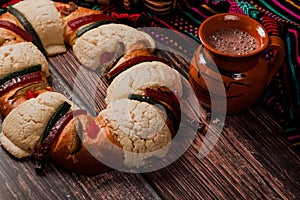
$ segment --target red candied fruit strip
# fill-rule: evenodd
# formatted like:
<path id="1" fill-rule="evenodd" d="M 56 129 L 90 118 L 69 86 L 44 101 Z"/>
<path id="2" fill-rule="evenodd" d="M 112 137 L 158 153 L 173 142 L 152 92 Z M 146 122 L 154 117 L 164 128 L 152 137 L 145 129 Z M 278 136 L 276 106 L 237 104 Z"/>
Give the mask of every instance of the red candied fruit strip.
<path id="1" fill-rule="evenodd" d="M 7 8 L 7 7 L 15 4 L 21 1 L 22 0 L 12 0 L 8 1 L 8 3 L 2 5 L 2 8 Z"/>
<path id="2" fill-rule="evenodd" d="M 95 121 L 91 121 L 91 123 L 90 121 L 86 128 L 87 134 L 91 139 L 95 139 L 100 131 L 100 127 L 97 125 Z"/>
<path id="3" fill-rule="evenodd" d="M 0 86 L 0 96 L 1 96 L 6 92 L 9 90 L 13 89 L 20 86 L 33 82 L 41 81 L 42 79 L 42 77 L 41 72 L 33 72 L 31 73 L 19 76 L 9 80 Z"/>
<path id="4" fill-rule="evenodd" d="M 139 56 L 130 59 L 122 63 L 117 67 L 108 73 L 108 78 L 110 81 L 118 74 L 135 65 L 139 63 L 150 61 L 157 61 L 162 62 L 168 65 L 170 65 L 171 64 L 167 61 L 161 58 L 154 56 Z"/>
<path id="5" fill-rule="evenodd" d="M 73 30 L 75 30 L 82 26 L 83 26 L 90 23 L 99 21 L 108 20 L 115 20 L 116 22 L 116 19 L 105 14 L 91 14 L 91 15 L 79 17 L 75 19 L 68 22 L 68 26 Z"/>
<path id="6" fill-rule="evenodd" d="M 38 95 L 38 94 L 31 90 L 29 90 L 28 92 L 27 90 L 26 96 L 26 100 L 28 100 L 32 98 L 36 98 Z"/>
<path id="7" fill-rule="evenodd" d="M 176 95 L 172 92 L 164 92 L 155 90 L 150 88 L 146 88 L 144 92 L 145 92 L 145 96 L 147 96 L 154 99 L 165 103 L 171 107 L 178 115 L 180 112 L 180 104 L 178 99 Z"/>
<path id="8" fill-rule="evenodd" d="M 20 36 L 20 37 L 26 41 L 31 42 L 32 42 L 32 36 L 27 32 L 23 29 L 16 25 L 8 21 L 2 20 L 0 20 L 0 27 L 3 28 L 4 28 L 13 32 Z"/>
<path id="9" fill-rule="evenodd" d="M 74 111 L 69 112 L 58 120 L 55 125 L 51 128 L 49 135 L 45 138 L 41 145 L 39 149 L 38 148 L 34 154 L 34 157 L 39 160 L 43 160 L 47 155 L 53 145 L 59 137 L 61 133 L 64 128 L 75 116 L 82 115 L 86 115 L 87 113 L 87 111 L 85 110 L 80 110 L 82 109 Z"/>
<path id="10" fill-rule="evenodd" d="M 59 12 L 62 10 L 64 6 L 60 5 L 56 7 Z"/>

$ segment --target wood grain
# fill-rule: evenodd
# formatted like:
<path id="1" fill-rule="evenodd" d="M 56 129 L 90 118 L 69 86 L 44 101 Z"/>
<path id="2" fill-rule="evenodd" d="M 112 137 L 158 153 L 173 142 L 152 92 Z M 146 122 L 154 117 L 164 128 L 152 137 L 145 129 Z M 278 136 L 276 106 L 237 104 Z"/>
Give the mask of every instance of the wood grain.
<path id="1" fill-rule="evenodd" d="M 1 147 L 0 152 L 0 199 L 161 199 L 291 199 L 300 199 L 300 188 L 299 177 L 300 161 L 299 157 L 288 144 L 283 136 L 283 131 L 273 118 L 261 106 L 257 105 L 241 115 L 228 116 L 221 136 L 211 152 L 204 158 L 200 158 L 199 151 L 207 134 L 200 129 L 204 124 L 199 124 L 199 131 L 187 152 L 176 161 L 170 165 L 160 170 L 142 174 L 135 174 L 125 173 L 114 170 L 94 176 L 77 175 L 57 168 L 50 163 L 46 164 L 46 171 L 44 176 L 37 175 L 33 169 L 34 165 L 32 159 L 17 160 L 8 155 Z M 52 75 L 50 80 L 55 90 L 63 93 L 69 98 L 76 98 L 79 105 L 88 109 L 91 113 L 96 114 L 106 106 L 104 100 L 108 83 L 99 71 L 91 71 L 81 67 L 74 57 L 70 49 L 66 54 L 50 58 Z M 157 51 L 157 55 L 172 62 L 174 68 L 180 71 L 186 78 L 188 73 L 188 61 L 171 53 Z M 206 117 L 204 111 L 193 108 L 189 108 L 195 112 L 193 116 L 197 121 Z M 186 134 L 191 134 L 194 130 L 189 126 L 185 127 Z M 216 135 L 218 134 L 218 129 L 213 127 L 217 124 L 209 124 Z M 90 92 L 96 87 L 96 95 Z M 74 82 L 78 90 L 74 91 Z"/>
<path id="2" fill-rule="evenodd" d="M 20 161 L 10 157 L 1 147 L 0 152 L 0 199 L 72 199 L 159 199 L 159 197 L 144 179 L 139 174 L 129 174 L 112 170 L 108 172 L 94 176 L 88 176 L 78 175 L 58 169 L 49 162 L 46 166 L 45 173 L 42 177 L 36 173 L 34 169 L 34 161 L 27 159 Z"/>
<path id="3" fill-rule="evenodd" d="M 156 191 L 161 191 L 164 198 L 196 199 L 299 199 L 300 195 L 300 184 L 299 179 L 295 174 L 300 166 L 299 158 L 284 139 L 282 134 L 282 130 L 270 116 L 266 114 L 262 108 L 258 106 L 247 112 L 237 116 L 227 117 L 224 130 L 217 144 L 214 148 L 206 157 L 201 159 L 198 152 L 202 142 L 200 138 L 196 138 L 194 143 L 184 156 L 176 162 L 164 169 L 151 173 L 143 175 L 156 189 Z"/>

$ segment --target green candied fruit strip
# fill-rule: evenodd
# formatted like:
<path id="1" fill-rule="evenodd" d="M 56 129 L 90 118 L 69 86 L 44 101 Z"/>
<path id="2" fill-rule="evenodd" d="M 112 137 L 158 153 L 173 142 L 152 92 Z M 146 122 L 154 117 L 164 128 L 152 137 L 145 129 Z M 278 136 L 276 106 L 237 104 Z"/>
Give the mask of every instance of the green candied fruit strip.
<path id="1" fill-rule="evenodd" d="M 26 18 L 20 11 L 15 8 L 11 6 L 8 6 L 7 9 L 8 12 L 16 17 L 18 21 L 22 24 L 25 30 L 33 37 L 33 41 L 32 41 L 38 48 L 43 54 L 45 56 L 47 56 L 47 54 L 38 35 L 30 23 Z"/>
<path id="2" fill-rule="evenodd" d="M 57 110 L 52 116 L 47 125 L 44 131 L 43 135 L 41 139 L 41 142 L 48 136 L 52 128 L 56 123 L 59 119 L 67 113 L 71 107 L 71 105 L 67 102 L 65 102 L 61 104 Z"/>
<path id="3" fill-rule="evenodd" d="M 0 85 L 3 84 L 9 80 L 14 78 L 20 76 L 34 72 L 41 71 L 41 65 L 39 64 L 40 65 L 36 65 L 28 68 L 13 72 L 14 73 L 9 74 L 6 76 L 0 79 Z"/>

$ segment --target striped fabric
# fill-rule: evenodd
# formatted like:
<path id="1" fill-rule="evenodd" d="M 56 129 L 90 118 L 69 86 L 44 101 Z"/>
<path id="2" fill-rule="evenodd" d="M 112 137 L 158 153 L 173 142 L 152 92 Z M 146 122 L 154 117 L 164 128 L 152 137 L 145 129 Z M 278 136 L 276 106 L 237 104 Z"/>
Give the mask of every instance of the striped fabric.
<path id="1" fill-rule="evenodd" d="M 142 5 L 138 8 L 139 12 L 129 11 L 124 10 L 122 6 L 122 0 L 112 0 L 110 5 L 106 6 L 102 6 L 88 5 L 94 9 L 98 9 L 120 19 L 124 23 L 134 26 L 145 26 L 162 27 L 181 32 L 195 41 L 199 43 L 198 34 L 198 28 L 203 20 L 210 16 L 220 12 L 239 13 L 247 15 L 255 19 L 264 25 L 270 35 L 276 35 L 281 37 L 285 44 L 286 56 L 283 64 L 271 83 L 261 100 L 267 111 L 273 114 L 284 129 L 286 137 L 296 149 L 300 152 L 300 61 L 299 47 L 300 27 L 300 1 L 285 0 L 259 0 L 251 1 L 247 0 L 243 1 L 231 0 L 177 0 L 176 10 L 168 15 L 162 16 L 155 16 L 143 9 Z M 153 32 L 152 36 L 157 38 L 173 48 L 188 51 L 178 41 L 168 37 L 162 33 L 158 34 Z M 276 52 L 266 52 L 266 62 L 273 57 L 276 56 Z M 2 2 L 8 5 L 8 0 Z"/>
<path id="2" fill-rule="evenodd" d="M 286 0 L 287 1 L 271 0 L 266 1 L 261 0 L 257 1 L 251 1 L 250 3 L 256 7 L 265 17 L 265 24 L 271 34 L 279 35 L 285 42 L 286 55 L 284 63 L 271 84 L 263 99 L 263 101 L 267 109 L 271 111 L 277 118 L 281 125 L 284 127 L 286 136 L 296 149 L 300 152 L 300 73 L 300 55 L 299 53 L 300 49 L 299 45 L 300 23 L 300 1 L 296 1 Z M 275 21 L 280 25 L 277 29 L 271 21 L 271 20 Z"/>

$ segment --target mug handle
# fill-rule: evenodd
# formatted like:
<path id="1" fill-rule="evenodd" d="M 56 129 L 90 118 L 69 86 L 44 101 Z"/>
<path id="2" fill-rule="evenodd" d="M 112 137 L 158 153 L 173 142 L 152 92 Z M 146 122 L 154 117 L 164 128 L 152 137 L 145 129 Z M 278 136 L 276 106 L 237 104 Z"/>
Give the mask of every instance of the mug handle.
<path id="1" fill-rule="evenodd" d="M 272 50 L 276 50 L 277 52 L 277 54 L 275 58 L 272 58 L 268 64 L 269 72 L 269 77 L 267 85 L 269 85 L 269 84 L 274 76 L 277 72 L 283 62 L 285 54 L 284 45 L 282 39 L 276 36 L 269 36 L 270 45 L 269 43 L 268 48 L 268 49 Z"/>

